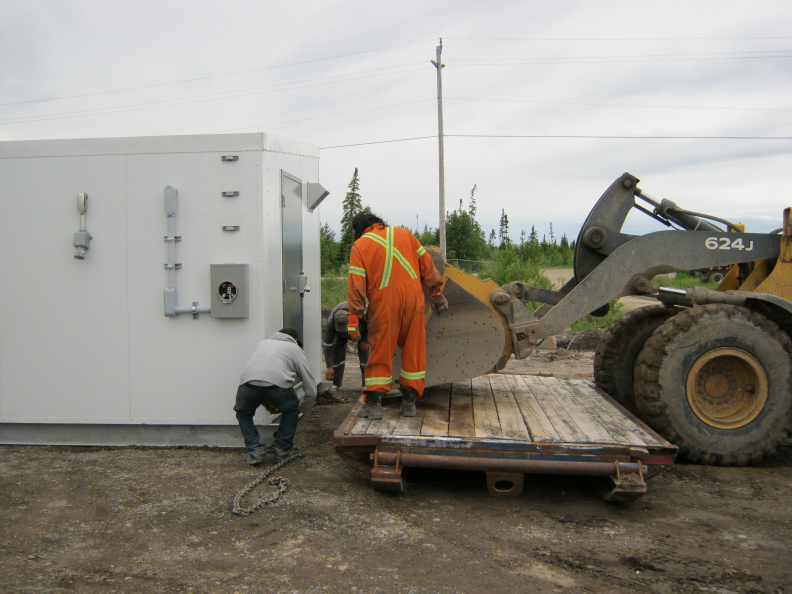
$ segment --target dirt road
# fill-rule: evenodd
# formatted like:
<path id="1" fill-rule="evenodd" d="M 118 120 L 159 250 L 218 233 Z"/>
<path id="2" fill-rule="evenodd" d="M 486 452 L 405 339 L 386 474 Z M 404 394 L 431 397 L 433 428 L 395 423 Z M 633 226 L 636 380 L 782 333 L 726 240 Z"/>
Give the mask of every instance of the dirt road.
<path id="1" fill-rule="evenodd" d="M 233 495 L 262 472 L 243 463 L 242 449 L 0 447 L 0 592 L 484 592 L 787 592 L 792 581 L 792 448 L 788 447 L 762 465 L 749 468 L 703 467 L 681 463 L 649 481 L 649 493 L 632 504 L 607 504 L 599 498 L 593 478 L 529 475 L 522 496 L 498 499 L 488 494 L 483 473 L 406 469 L 407 493 L 399 497 L 377 493 L 334 453 L 330 437 L 358 395 L 351 372 L 348 389 L 340 392 L 342 403 L 319 405 L 299 427 L 297 442 L 307 455 L 277 473 L 293 482 L 279 502 L 246 517 L 231 515 Z M 521 362 L 510 362 L 507 371 L 546 371 L 561 377 L 591 377 L 592 353 L 561 349 Z M 270 493 L 274 488 L 265 484 L 256 493 Z"/>

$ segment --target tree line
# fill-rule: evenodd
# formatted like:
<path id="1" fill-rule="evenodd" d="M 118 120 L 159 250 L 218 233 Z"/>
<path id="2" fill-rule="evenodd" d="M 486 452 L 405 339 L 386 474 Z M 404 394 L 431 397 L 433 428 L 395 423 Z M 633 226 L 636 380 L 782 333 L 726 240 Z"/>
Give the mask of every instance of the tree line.
<path id="1" fill-rule="evenodd" d="M 467 209 L 460 198 L 458 209 L 446 214 L 446 259 L 481 263 L 476 271 L 502 284 L 517 280 L 526 282 L 537 281 L 538 268 L 557 267 L 571 267 L 573 262 L 574 241 L 570 243 L 565 234 L 556 239 L 551 222 L 548 234 L 543 234 L 541 241 L 534 225 L 529 233 L 521 229 L 518 241 L 511 239 L 508 214 L 502 209 L 498 230 L 493 229 L 487 234 L 477 219 L 476 188 L 475 184 L 470 192 Z M 340 236 L 336 239 L 336 233 L 326 221 L 320 228 L 321 268 L 322 275 L 342 274 L 349 260 L 349 254 L 355 237 L 351 224 L 354 215 L 372 209 L 361 201 L 359 170 L 355 169 L 342 205 L 343 209 Z M 439 245 L 439 230 L 425 225 L 423 229 L 410 229 L 423 245 Z M 409 227 L 398 222 L 388 222 L 397 226 Z M 458 262 L 463 269 L 469 267 L 463 262 Z M 507 280 L 504 275 L 517 275 Z"/>

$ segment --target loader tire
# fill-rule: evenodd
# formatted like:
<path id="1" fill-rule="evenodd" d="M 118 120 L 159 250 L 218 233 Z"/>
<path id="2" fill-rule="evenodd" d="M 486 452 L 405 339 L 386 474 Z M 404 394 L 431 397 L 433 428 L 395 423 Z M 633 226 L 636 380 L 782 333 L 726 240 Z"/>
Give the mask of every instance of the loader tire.
<path id="1" fill-rule="evenodd" d="M 594 364 L 594 378 L 597 386 L 611 396 L 620 404 L 633 413 L 637 412 L 634 389 L 634 365 L 638 355 L 647 340 L 654 330 L 679 311 L 679 308 L 671 308 L 661 305 L 637 308 L 621 317 L 606 330 L 595 353 Z"/>
<path id="2" fill-rule="evenodd" d="M 711 274 L 709 278 L 709 282 L 717 283 L 719 284 L 724 278 L 724 273 L 717 271 Z"/>
<path id="3" fill-rule="evenodd" d="M 758 313 L 733 305 L 711 304 L 683 310 L 656 329 L 638 356 L 635 369 L 635 394 L 639 417 L 665 438 L 679 447 L 679 455 L 696 463 L 721 465 L 744 465 L 759 461 L 788 440 L 792 427 L 792 341 L 776 324 Z"/>

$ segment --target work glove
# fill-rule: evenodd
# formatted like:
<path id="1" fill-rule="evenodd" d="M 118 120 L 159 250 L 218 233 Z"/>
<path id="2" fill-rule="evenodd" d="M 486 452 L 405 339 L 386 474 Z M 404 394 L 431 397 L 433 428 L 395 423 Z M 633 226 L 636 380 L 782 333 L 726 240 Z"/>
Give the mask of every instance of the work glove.
<path id="1" fill-rule="evenodd" d="M 362 338 L 358 325 L 358 315 L 349 313 L 348 316 L 348 326 L 347 331 L 351 340 L 360 341 Z"/>
<path id="2" fill-rule="evenodd" d="M 437 290 L 438 291 L 430 293 L 430 304 L 435 313 L 439 314 L 443 311 L 447 310 L 449 306 L 447 299 L 443 295 L 441 291 Z"/>

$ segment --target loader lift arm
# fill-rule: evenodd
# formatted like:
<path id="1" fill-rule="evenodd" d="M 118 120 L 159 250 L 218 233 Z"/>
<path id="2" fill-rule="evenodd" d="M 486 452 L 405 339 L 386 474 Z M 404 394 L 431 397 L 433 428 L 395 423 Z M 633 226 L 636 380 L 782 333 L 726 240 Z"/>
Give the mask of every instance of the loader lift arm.
<path id="1" fill-rule="evenodd" d="M 579 235 L 575 253 L 574 278 L 558 292 L 547 291 L 519 282 L 510 283 L 491 293 L 490 298 L 493 306 L 508 319 L 515 358 L 526 358 L 532 347 L 548 336 L 557 334 L 582 317 L 607 307 L 609 302 L 623 296 L 657 293 L 661 287 L 652 280 L 656 275 L 705 267 L 730 265 L 776 259 L 780 252 L 779 237 L 775 235 L 738 232 L 738 226 L 716 217 L 706 217 L 722 223 L 733 232 L 725 231 L 693 213 L 689 213 L 668 200 L 657 202 L 645 195 L 637 186 L 639 179 L 626 172 L 610 186 L 591 211 Z M 628 214 L 633 207 L 670 226 L 676 224 L 685 230 L 674 229 L 638 236 L 621 233 L 621 229 Z M 523 301 L 539 301 L 546 304 L 533 314 L 525 308 Z M 636 203 L 636 197 L 655 206 L 653 212 Z"/>

